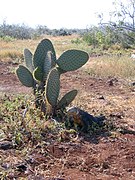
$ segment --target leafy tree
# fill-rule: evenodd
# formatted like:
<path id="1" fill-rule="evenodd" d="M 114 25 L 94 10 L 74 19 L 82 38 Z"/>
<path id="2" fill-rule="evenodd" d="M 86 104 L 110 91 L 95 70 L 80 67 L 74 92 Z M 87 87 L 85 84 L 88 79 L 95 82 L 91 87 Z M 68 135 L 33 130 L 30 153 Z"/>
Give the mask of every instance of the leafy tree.
<path id="1" fill-rule="evenodd" d="M 113 2 L 114 8 L 115 6 L 115 11 L 113 12 L 112 13 L 113 16 L 111 17 L 114 17 L 116 19 L 116 23 L 114 23 L 114 26 L 117 26 L 123 29 L 129 30 L 135 32 L 135 0 L 126 0 L 125 4 L 124 2 L 121 1 L 123 0 L 116 0 Z"/>
<path id="2" fill-rule="evenodd" d="M 24 25 L 25 24 L 19 25 L 20 24 L 15 25 L 15 24 L 10 25 L 5 22 L 7 21 L 3 21 L 3 24 L 0 25 L 0 37 L 4 37 L 7 36 L 18 39 L 31 39 L 32 35 L 32 34 L 34 31 L 33 29 L 29 27 Z"/>
<path id="3" fill-rule="evenodd" d="M 42 25 L 38 25 L 36 29 L 37 30 L 35 30 L 38 35 L 44 35 L 42 34 L 50 35 L 51 33 L 50 29 L 46 26 Z"/>
<path id="4" fill-rule="evenodd" d="M 108 14 L 110 18 L 108 22 L 103 22 L 104 20 L 104 15 L 103 13 L 99 15 L 100 20 L 100 24 L 104 26 L 108 26 L 112 29 L 113 29 L 115 35 L 117 33 L 118 42 L 122 44 L 123 47 L 130 47 L 133 45 L 135 45 L 135 0 L 124 0 L 126 1 L 119 0 L 115 0 L 113 3 L 114 10 Z"/>
<path id="5" fill-rule="evenodd" d="M 94 27 L 89 28 L 88 32 L 84 33 L 83 38 L 83 39 L 88 45 L 92 45 L 94 48 L 98 46 L 99 44 L 97 37 L 97 35 L 99 32 L 98 28 L 94 26 Z"/>

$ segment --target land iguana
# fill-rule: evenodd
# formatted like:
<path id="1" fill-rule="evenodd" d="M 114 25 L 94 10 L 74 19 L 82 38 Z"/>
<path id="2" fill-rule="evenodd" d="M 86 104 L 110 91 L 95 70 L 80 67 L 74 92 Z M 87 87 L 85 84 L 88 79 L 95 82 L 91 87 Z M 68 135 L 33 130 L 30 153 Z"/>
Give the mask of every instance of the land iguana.
<path id="1" fill-rule="evenodd" d="M 76 107 L 72 107 L 68 109 L 67 108 L 67 113 L 69 120 L 69 121 L 72 126 L 76 125 L 80 127 L 82 131 L 88 131 L 89 127 L 90 127 L 95 123 L 100 126 L 103 125 L 103 121 L 105 120 L 105 116 L 101 116 L 95 117 L 90 114 L 89 113 L 85 111 L 80 109 L 81 108 Z"/>

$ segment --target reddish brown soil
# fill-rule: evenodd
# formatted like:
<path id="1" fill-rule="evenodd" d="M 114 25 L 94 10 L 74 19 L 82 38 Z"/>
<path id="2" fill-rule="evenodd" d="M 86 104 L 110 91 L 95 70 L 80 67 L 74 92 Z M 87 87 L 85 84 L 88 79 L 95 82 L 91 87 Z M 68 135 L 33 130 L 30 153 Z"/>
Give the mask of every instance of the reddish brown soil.
<path id="1" fill-rule="evenodd" d="M 124 80 L 113 78 L 104 79 L 92 78 L 87 74 L 80 70 L 75 72 L 64 74 L 61 79 L 62 81 L 62 93 L 75 88 L 79 90 L 78 98 L 74 103 L 77 105 L 82 103 L 83 108 L 94 115 L 101 114 L 105 115 L 107 119 L 112 120 L 116 127 L 119 128 L 123 127 L 127 130 L 121 132 L 118 129 L 88 137 L 86 136 L 80 136 L 77 138 L 70 141 L 60 142 L 55 142 L 50 145 L 45 144 L 34 147 L 30 155 L 25 159 L 20 157 L 18 152 L 13 149 L 7 150 L 0 150 L 0 158 L 6 158 L 13 159 L 12 167 L 16 167 L 17 163 L 25 165 L 27 167 L 27 171 L 17 172 L 15 180 L 20 178 L 18 177 L 25 177 L 26 179 L 65 180 L 135 180 L 135 91 L 134 87 L 129 86 L 128 82 Z M 22 86 L 15 75 L 8 70 L 17 66 L 10 63 L 5 63 L 0 62 L 0 92 L 5 93 L 21 93 L 30 92 L 31 90 Z M 14 179 L 11 174 L 10 179 Z M 49 155 L 45 154 L 49 152 Z"/>

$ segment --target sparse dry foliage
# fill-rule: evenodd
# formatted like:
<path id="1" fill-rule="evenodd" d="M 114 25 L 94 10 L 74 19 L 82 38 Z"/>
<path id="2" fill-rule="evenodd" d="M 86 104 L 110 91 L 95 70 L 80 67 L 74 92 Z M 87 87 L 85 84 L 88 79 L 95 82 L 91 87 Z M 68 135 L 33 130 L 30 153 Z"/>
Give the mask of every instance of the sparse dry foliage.
<path id="1" fill-rule="evenodd" d="M 97 77 L 105 77 L 103 78 L 112 77 L 128 79 L 134 79 L 135 75 L 135 61 L 128 56 L 126 55 L 124 56 L 111 55 L 107 56 L 102 56 L 98 58 L 92 58 L 92 59 L 87 66 L 83 68 L 90 76 Z"/>
<path id="2" fill-rule="evenodd" d="M 135 127 L 134 123 L 135 113 L 135 62 L 129 58 L 131 53 L 120 56 L 111 56 L 90 57 L 90 60 L 79 70 L 62 75 L 61 79 L 62 95 L 72 87 L 78 90 L 78 95 L 70 106 L 76 106 L 88 112 L 94 116 L 104 115 L 106 119 L 103 127 L 92 126 L 89 133 L 80 132 L 75 129 L 65 129 L 65 122 L 56 122 L 55 119 L 51 119 L 44 115 L 40 110 L 34 107 L 34 97 L 31 93 L 30 89 L 22 86 L 18 80 L 13 70 L 21 63 L 20 60 L 23 61 L 22 55 L 23 49 L 27 47 L 33 52 L 37 44 L 40 40 L 14 40 L 11 42 L 1 42 L 0 57 L 0 67 L 1 71 L 0 82 L 0 179 L 45 179 L 49 180 L 56 179 L 62 179 L 63 180 L 72 179 L 135 179 L 135 163 L 134 159 L 135 149 Z M 78 38 L 75 36 L 67 37 L 50 37 L 55 46 L 59 56 L 65 50 L 75 47 L 84 51 L 91 48 L 82 44 L 73 44 L 70 40 Z M 18 61 L 8 55 L 13 52 L 17 55 Z"/>

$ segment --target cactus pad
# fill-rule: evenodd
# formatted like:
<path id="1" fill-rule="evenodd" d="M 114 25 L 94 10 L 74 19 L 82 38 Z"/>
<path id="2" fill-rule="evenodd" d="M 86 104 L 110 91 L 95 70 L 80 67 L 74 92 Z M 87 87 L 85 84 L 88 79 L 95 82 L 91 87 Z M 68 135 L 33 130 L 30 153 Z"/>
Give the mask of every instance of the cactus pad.
<path id="1" fill-rule="evenodd" d="M 59 72 L 60 75 L 67 72 L 68 71 L 66 71 L 62 69 L 58 66 L 56 67 Z"/>
<path id="2" fill-rule="evenodd" d="M 51 51 L 52 55 L 51 57 L 54 63 L 56 59 L 56 54 L 53 46 L 50 40 L 46 39 L 45 39 L 41 41 L 38 45 L 36 50 L 34 54 L 33 62 L 35 67 L 39 67 L 43 68 L 44 66 L 44 62 L 46 58 L 47 52 L 50 51 Z"/>
<path id="3" fill-rule="evenodd" d="M 51 51 L 48 51 L 46 55 L 46 57 L 44 63 L 44 75 L 43 79 L 46 80 L 47 78 L 47 76 L 51 68 Z"/>
<path id="4" fill-rule="evenodd" d="M 32 73 L 34 69 L 33 65 L 33 61 L 32 63 L 33 59 L 32 61 L 33 57 L 33 56 L 29 49 L 24 49 L 24 53 L 25 63 L 28 69 L 29 69 Z"/>
<path id="5" fill-rule="evenodd" d="M 41 67 L 37 67 L 33 72 L 33 76 L 35 80 L 42 81 L 43 81 L 43 74 L 41 69 L 39 68 Z"/>
<path id="6" fill-rule="evenodd" d="M 29 70 L 29 68 L 28 70 L 25 66 L 21 65 L 20 65 L 16 71 L 17 75 L 19 79 L 22 84 L 28 87 L 34 87 L 34 80 L 32 74 Z"/>
<path id="7" fill-rule="evenodd" d="M 67 106 L 73 101 L 77 94 L 77 90 L 73 90 L 65 94 L 59 102 L 57 106 L 58 109 L 63 108 L 65 108 Z"/>
<path id="8" fill-rule="evenodd" d="M 60 78 L 58 70 L 55 68 L 53 68 L 49 73 L 47 78 L 46 89 L 45 88 L 46 96 L 47 100 L 52 107 L 55 107 L 57 103 L 58 98 L 60 89 Z"/>
<path id="9" fill-rule="evenodd" d="M 56 62 L 60 68 L 64 70 L 65 71 L 72 71 L 77 69 L 84 65 L 87 61 L 88 61 L 89 57 L 88 53 L 85 52 L 80 50 L 68 50 L 62 54 L 58 59 L 57 61 L 56 59 Z"/>

